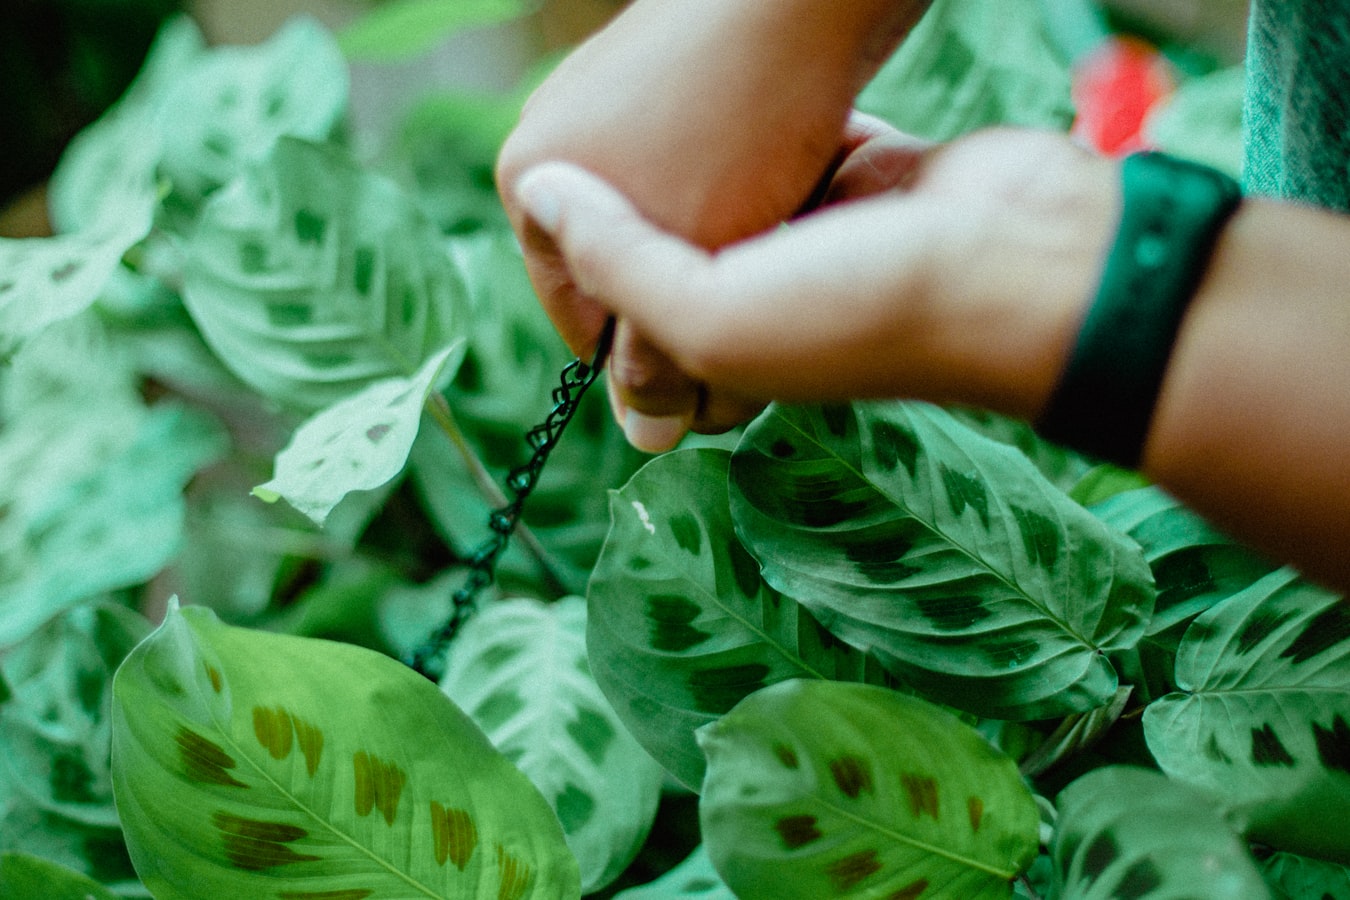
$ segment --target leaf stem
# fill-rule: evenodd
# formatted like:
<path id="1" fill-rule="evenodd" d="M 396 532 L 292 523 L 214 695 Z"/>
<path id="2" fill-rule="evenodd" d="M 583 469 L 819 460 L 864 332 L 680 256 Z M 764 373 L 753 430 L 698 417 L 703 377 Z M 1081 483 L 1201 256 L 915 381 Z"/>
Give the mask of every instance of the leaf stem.
<path id="1" fill-rule="evenodd" d="M 510 502 L 485 465 L 463 434 L 445 397 L 438 391 L 432 391 L 426 404 L 426 409 L 460 455 L 481 495 L 493 509 L 504 507 Z M 523 521 L 517 521 L 514 534 L 534 559 L 548 588 L 559 596 L 567 590 L 548 551 Z"/>

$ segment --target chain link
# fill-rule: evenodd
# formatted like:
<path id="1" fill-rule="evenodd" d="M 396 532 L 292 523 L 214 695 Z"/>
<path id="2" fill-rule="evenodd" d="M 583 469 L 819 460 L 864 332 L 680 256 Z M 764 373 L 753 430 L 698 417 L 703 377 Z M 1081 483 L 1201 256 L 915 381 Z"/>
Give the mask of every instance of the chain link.
<path id="1" fill-rule="evenodd" d="M 515 530 L 525 502 L 536 485 L 547 459 L 574 415 L 585 393 L 601 373 L 613 339 L 614 319 L 610 318 L 603 329 L 594 355 L 589 363 L 577 358 L 562 369 L 559 386 L 551 392 L 552 408 L 545 420 L 524 434 L 531 453 L 529 460 L 509 472 L 505 481 L 510 500 L 491 512 L 487 521 L 491 535 L 476 547 L 465 560 L 469 569 L 464 583 L 452 594 L 452 610 L 446 622 L 428 637 L 408 658 L 407 664 L 431 680 L 438 681 L 443 673 L 445 651 L 457 632 L 476 610 L 478 595 L 494 581 L 497 562 Z"/>

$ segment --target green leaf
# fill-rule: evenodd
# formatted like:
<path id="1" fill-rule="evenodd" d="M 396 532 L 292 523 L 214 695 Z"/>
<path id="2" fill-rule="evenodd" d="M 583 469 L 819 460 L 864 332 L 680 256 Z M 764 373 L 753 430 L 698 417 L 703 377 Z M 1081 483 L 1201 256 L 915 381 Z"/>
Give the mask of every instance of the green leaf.
<path id="1" fill-rule="evenodd" d="M 1045 440 L 1026 422 L 977 408 L 952 407 L 946 409 L 957 421 L 984 436 L 1018 449 L 1030 460 L 1047 480 L 1066 493 L 1081 481 L 1090 468 L 1090 464 L 1085 458 L 1073 451 Z"/>
<path id="2" fill-rule="evenodd" d="M 1278 896 L 1296 900 L 1303 898 L 1318 898 L 1322 900 L 1350 900 L 1350 867 L 1312 859 L 1288 853 L 1275 853 L 1262 862 L 1262 873 L 1267 883 Z"/>
<path id="3" fill-rule="evenodd" d="M 107 604 L 93 604 L 72 610 L 12 650 L 3 658 L 3 675 L 16 695 L 0 707 L 0 771 L 25 798 L 44 810 L 90 825 L 114 828 L 120 823 L 113 803 L 109 764 L 112 673 L 131 649 L 151 630 L 145 619 L 123 607 Z"/>
<path id="4" fill-rule="evenodd" d="M 0 897 L 13 898 L 42 898 L 46 900 L 115 900 L 116 895 L 98 883 L 77 872 L 55 863 L 31 855 L 16 853 L 2 853 L 0 857 Z"/>
<path id="5" fill-rule="evenodd" d="M 580 864 L 582 893 L 597 891 L 619 875 L 639 850 L 655 818 L 663 777 L 662 770 L 625 729 L 591 676 L 585 647 L 586 607 L 582 597 L 572 596 L 548 605 L 530 599 L 514 599 L 493 603 L 473 616 L 453 641 L 441 689 L 482 727 L 490 740 L 540 789 L 560 818 L 570 848 Z"/>
<path id="6" fill-rule="evenodd" d="M 831 632 L 858 647 L 875 651 L 895 673 L 935 700 L 990 718 L 1037 719 L 1086 710 L 1107 703 L 1118 689 L 1117 675 L 1104 653 L 1133 647 L 1142 633 L 1154 600 L 1152 579 L 1140 549 L 1052 487 L 1019 451 L 971 432 L 935 406 L 905 403 L 875 403 L 817 409 L 773 407 L 751 425 L 731 461 L 731 503 L 738 534 L 763 565 L 764 578 L 780 592 L 798 598 Z"/>
<path id="7" fill-rule="evenodd" d="M 1180 690 L 1149 705 L 1142 720 L 1148 746 L 1163 770 L 1175 779 L 1212 791 L 1248 821 L 1248 834 L 1277 848 L 1350 864 L 1350 837 L 1343 825 L 1350 817 L 1350 608 L 1341 597 L 1301 581 L 1289 570 L 1279 570 L 1216 606 L 1190 624 L 1177 654 L 1176 681 Z"/>
<path id="8" fill-rule="evenodd" d="M 158 573 L 181 547 L 185 509 L 182 489 L 198 469 L 222 453 L 222 436 L 216 424 L 201 413 L 167 404 L 144 412 L 111 404 L 96 410 L 50 407 L 5 432 L 0 444 L 0 471 L 24 473 L 24 477 L 0 484 L 0 506 L 9 512 L 0 519 L 0 647 L 18 642 L 65 609 L 104 592 L 141 583 Z"/>
<path id="9" fill-rule="evenodd" d="M 331 511 L 349 492 L 379 488 L 402 472 L 418 430 L 426 401 L 452 356 L 462 354 L 463 344 L 461 340 L 431 356 L 413 377 L 393 377 L 372 383 L 359 392 L 312 416 L 298 428 L 289 444 L 277 456 L 274 478 L 254 488 L 252 493 L 271 504 L 282 497 L 320 526 Z"/>
<path id="10" fill-rule="evenodd" d="M 393 183 L 363 170 L 337 150 L 283 137 L 267 161 L 212 198 L 189 245 L 184 301 L 212 347 L 238 376 L 264 395 L 287 405 L 312 409 L 325 407 L 381 379 L 411 376 L 431 356 L 462 335 L 464 287 L 432 224 Z"/>
<path id="11" fill-rule="evenodd" d="M 1169 897 L 1217 900 L 1270 898 L 1269 894 L 1244 843 L 1219 814 L 1213 799 L 1143 768 L 1110 767 L 1094 771 L 1074 782 L 1059 795 L 1060 812 L 1053 850 L 1061 900 L 1110 900 L 1127 897 Z"/>
<path id="12" fill-rule="evenodd" d="M 78 233 L 46 238 L 12 239 L 0 238 L 0 357 L 9 356 L 27 339 L 54 323 L 72 317 L 89 308 L 107 285 L 128 249 L 143 239 L 150 230 L 155 196 L 152 188 L 140 196 L 129 196 L 114 218 Z"/>
<path id="13" fill-rule="evenodd" d="M 815 900 L 826 897 L 959 897 L 965 900 L 1012 896 L 1011 880 L 1037 856 L 1039 813 L 1014 764 L 952 715 L 924 701 L 878 687 L 834 682 L 788 681 L 753 694 L 724 717 L 699 731 L 699 741 L 709 761 L 699 813 L 708 852 L 729 887 L 743 900 Z"/>
<path id="14" fill-rule="evenodd" d="M 623 891 L 615 895 L 614 900 L 735 900 L 735 896 L 723 882 L 715 869 L 704 845 L 700 844 L 683 861 L 656 880 L 645 885 Z"/>
<path id="15" fill-rule="evenodd" d="M 769 684 L 795 678 L 884 681 L 879 666 L 823 630 L 802 606 L 768 586 L 760 576 L 758 564 L 737 540 L 731 522 L 726 491 L 729 453 L 713 449 L 676 450 L 653 459 L 611 498 L 612 529 L 590 581 L 588 643 L 592 671 L 622 719 L 647 750 L 680 781 L 696 791 L 704 780 L 704 759 L 695 742 L 695 730 L 722 715 L 748 695 Z"/>
<path id="16" fill-rule="evenodd" d="M 552 811 L 531 784 L 494 749 L 474 724 L 426 680 L 385 656 L 354 646 L 226 627 L 206 610 L 174 607 L 161 628 L 130 655 L 116 676 L 113 745 L 115 794 L 136 869 L 158 900 L 207 897 L 368 898 L 432 897 L 530 900 L 577 897 L 577 870 Z"/>
<path id="17" fill-rule="evenodd" d="M 161 129 L 172 126 L 172 116 L 162 114 L 166 96 L 205 51 L 206 42 L 199 28 L 188 15 L 178 15 L 167 20 L 156 36 L 139 73 L 124 94 L 101 118 L 78 134 L 65 149 L 49 183 L 48 204 L 52 222 L 59 233 L 83 231 L 98 221 L 121 216 L 125 210 L 124 187 L 141 184 L 154 186 L 161 153 Z"/>
<path id="18" fill-rule="evenodd" d="M 1068 63 L 1053 49 L 1045 31 L 1043 6 L 1035 0 L 1010 0 L 996 5 L 972 0 L 937 0 L 893 57 L 882 68 L 855 102 L 860 110 L 885 118 L 903 131 L 935 140 L 946 140 L 981 127 L 1002 124 L 1066 130 L 1073 119 Z"/>
<path id="19" fill-rule="evenodd" d="M 1082 505 L 1091 507 L 1104 502 L 1119 494 L 1148 487 L 1149 483 L 1146 477 L 1137 472 L 1109 464 L 1102 464 L 1094 467 L 1073 484 L 1068 492 L 1071 498 Z"/>
<path id="20" fill-rule="evenodd" d="M 353 61 L 373 63 L 392 63 L 405 61 L 430 51 L 438 44 L 460 30 L 497 24 L 521 16 L 533 5 L 525 0 L 456 0 L 452 3 L 441 0 L 389 0 L 366 13 L 338 36 L 341 49 Z"/>
<path id="21" fill-rule="evenodd" d="M 1157 603 L 1145 634 L 1174 648 L 1185 628 L 1195 617 L 1226 597 L 1246 588 L 1276 567 L 1226 537 L 1172 497 L 1154 486 L 1118 493 L 1092 508 L 1095 515 L 1141 544 L 1153 573 L 1158 592 Z"/>
<path id="22" fill-rule="evenodd" d="M 191 65 L 177 73 L 156 106 L 162 149 L 161 171 L 172 183 L 176 201 L 194 209 L 201 200 L 251 165 L 267 158 L 282 135 L 322 142 L 332 135 L 346 110 L 348 94 L 347 68 L 332 36 L 314 19 L 296 16 L 264 42 L 253 46 L 221 46 L 196 56 Z"/>

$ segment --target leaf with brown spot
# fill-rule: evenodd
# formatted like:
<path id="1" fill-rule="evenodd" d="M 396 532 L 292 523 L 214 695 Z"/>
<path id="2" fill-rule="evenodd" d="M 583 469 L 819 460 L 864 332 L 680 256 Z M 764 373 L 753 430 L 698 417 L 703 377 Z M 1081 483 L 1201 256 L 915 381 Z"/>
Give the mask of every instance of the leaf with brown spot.
<path id="1" fill-rule="evenodd" d="M 914 697 L 874 686 L 799 680 L 780 683 L 749 696 L 717 722 L 698 731 L 709 764 L 699 808 L 705 845 L 724 882 L 743 900 L 810 900 L 834 896 L 921 897 L 931 885 L 943 885 L 943 897 L 1008 898 L 1011 880 L 1037 857 L 1040 814 L 1014 763 L 953 715 Z M 780 764 L 780 747 L 792 746 L 799 766 L 791 770 Z"/>
<path id="2" fill-rule="evenodd" d="M 350 645 L 225 626 L 204 608 L 179 609 L 175 604 L 159 629 L 138 644 L 119 669 L 113 685 L 113 788 L 131 858 L 142 881 L 158 900 L 198 900 L 203 897 L 338 900 L 389 896 L 454 897 L 458 900 L 576 900 L 580 883 L 577 865 L 548 801 L 433 684 L 385 655 Z M 208 659 L 229 690 L 216 692 L 203 664 Z M 476 848 L 504 847 L 500 856 Z"/>

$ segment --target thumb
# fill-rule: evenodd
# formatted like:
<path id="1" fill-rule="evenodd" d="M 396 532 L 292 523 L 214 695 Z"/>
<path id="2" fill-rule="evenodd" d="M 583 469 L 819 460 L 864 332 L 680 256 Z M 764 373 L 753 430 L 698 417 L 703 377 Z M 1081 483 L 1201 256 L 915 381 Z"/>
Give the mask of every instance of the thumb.
<path id="1" fill-rule="evenodd" d="M 548 161 L 526 171 L 515 185 L 515 197 L 534 222 L 554 239 L 565 261 L 570 276 L 580 292 L 622 318 L 629 318 L 644 332 L 653 324 L 658 325 L 671 310 L 683 309 L 684 317 L 690 312 L 686 304 L 692 298 L 707 296 L 696 288 L 707 276 L 711 259 L 710 254 L 662 230 L 644 218 L 625 197 L 605 181 L 574 164 Z"/>

